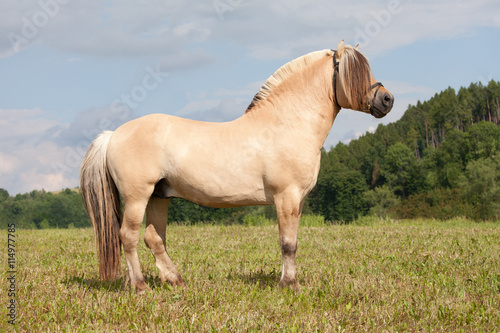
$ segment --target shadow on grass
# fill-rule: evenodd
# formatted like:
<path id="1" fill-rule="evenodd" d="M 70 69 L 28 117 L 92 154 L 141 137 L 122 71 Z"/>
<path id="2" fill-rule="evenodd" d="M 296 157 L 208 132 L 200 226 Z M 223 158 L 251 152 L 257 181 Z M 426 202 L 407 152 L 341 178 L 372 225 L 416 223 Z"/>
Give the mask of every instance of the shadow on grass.
<path id="1" fill-rule="evenodd" d="M 272 271 L 267 273 L 261 270 L 259 271 L 247 273 L 237 273 L 229 274 L 228 277 L 229 280 L 238 280 L 243 282 L 249 285 L 258 285 L 262 289 L 269 287 L 275 287 L 278 285 L 280 274 L 273 269 Z"/>
<path id="2" fill-rule="evenodd" d="M 82 276 L 66 276 L 66 278 L 62 280 L 62 283 L 68 286 L 78 286 L 84 288 L 95 290 L 101 290 L 111 292 L 121 292 L 127 290 L 130 286 L 125 287 L 124 283 L 125 279 L 123 276 L 113 281 L 105 281 L 95 278 L 85 278 L 83 274 Z M 162 286 L 160 278 L 157 276 L 153 276 L 145 275 L 145 281 L 151 289 L 161 288 Z"/>

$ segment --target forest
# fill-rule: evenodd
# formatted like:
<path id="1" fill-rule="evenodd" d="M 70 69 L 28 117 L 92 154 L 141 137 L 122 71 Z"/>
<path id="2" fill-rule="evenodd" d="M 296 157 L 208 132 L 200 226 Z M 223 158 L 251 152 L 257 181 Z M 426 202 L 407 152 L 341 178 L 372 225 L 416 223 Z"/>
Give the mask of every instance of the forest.
<path id="1" fill-rule="evenodd" d="M 460 216 L 476 220 L 497 220 L 500 216 L 500 82 L 490 81 L 487 86 L 475 82 L 467 88 L 463 87 L 457 92 L 450 87 L 425 102 L 418 102 L 415 106 L 410 105 L 401 119 L 388 125 L 379 125 L 375 133 L 368 133 L 347 145 L 339 144 L 329 151 L 323 153 L 322 163 L 317 185 L 309 197 L 308 203 L 310 211 L 324 216 L 326 220 L 339 220 L 350 221 L 367 214 L 398 219 L 418 217 L 444 219 Z"/>
<path id="2" fill-rule="evenodd" d="M 500 215 L 500 82 L 492 80 L 486 86 L 480 83 L 473 83 L 456 91 L 452 87 L 436 94 L 430 100 L 410 105 L 401 119 L 388 125 L 379 125 L 375 132 L 364 135 L 348 144 L 339 143 L 329 151 L 323 150 L 320 172 L 316 186 L 307 198 L 303 213 L 318 216 L 331 223 L 348 223 L 366 215 L 397 219 L 426 218 L 445 219 L 460 217 L 476 220 L 498 220 Z M 52 193 L 41 190 L 10 196 L 6 190 L 0 188 L 0 212 L 1 228 L 6 228 L 8 223 L 15 223 L 20 228 L 81 228 L 90 226 L 78 189 L 68 189 Z M 230 224 L 250 224 L 261 219 L 276 218 L 273 207 L 249 207 L 229 209 L 216 209 L 199 206 L 175 197 L 170 205 L 169 220 L 181 224 L 191 224 L 200 222 Z"/>

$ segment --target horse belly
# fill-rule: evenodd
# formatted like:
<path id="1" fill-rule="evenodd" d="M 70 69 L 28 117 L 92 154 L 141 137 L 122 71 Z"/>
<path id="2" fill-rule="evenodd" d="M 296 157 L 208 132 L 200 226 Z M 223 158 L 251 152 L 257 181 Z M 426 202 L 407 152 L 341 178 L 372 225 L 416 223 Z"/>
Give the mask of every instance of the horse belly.
<path id="1" fill-rule="evenodd" d="M 272 197 L 265 188 L 262 175 L 256 168 L 222 157 L 218 157 L 213 154 L 210 156 L 200 156 L 193 155 L 188 159 L 178 163 L 166 176 L 166 181 L 168 185 L 166 188 L 166 195 L 170 197 L 180 197 L 205 206 L 214 207 L 233 207 L 251 205 L 261 205 L 272 204 Z"/>
<path id="2" fill-rule="evenodd" d="M 218 177 L 191 177 L 180 179 L 167 180 L 168 184 L 166 191 L 167 197 L 180 197 L 201 205 L 218 208 L 233 207 L 252 205 L 261 205 L 272 204 L 272 198 L 267 192 L 262 183 L 246 184 L 236 179 L 227 178 L 223 181 Z"/>

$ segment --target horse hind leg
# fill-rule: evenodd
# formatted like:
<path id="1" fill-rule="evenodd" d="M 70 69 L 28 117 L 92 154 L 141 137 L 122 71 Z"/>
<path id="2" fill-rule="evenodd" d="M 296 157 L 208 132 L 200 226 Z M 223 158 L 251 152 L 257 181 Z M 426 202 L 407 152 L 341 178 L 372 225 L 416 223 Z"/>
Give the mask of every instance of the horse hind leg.
<path id="1" fill-rule="evenodd" d="M 142 294 L 148 287 L 144 280 L 141 269 L 137 251 L 139 240 L 139 231 L 143 220 L 145 209 L 147 204 L 147 200 L 134 200 L 125 198 L 125 206 L 122 225 L 120 229 L 120 238 L 123 245 L 128 271 L 127 279 L 138 294 Z"/>
<path id="2" fill-rule="evenodd" d="M 181 277 L 166 250 L 165 238 L 168 210 L 170 199 L 161 199 L 153 196 L 150 199 L 146 209 L 146 229 L 144 239 L 147 246 L 151 251 L 155 259 L 155 263 L 159 270 L 159 273 L 162 283 L 167 282 L 174 286 L 184 286 L 184 283 Z"/>

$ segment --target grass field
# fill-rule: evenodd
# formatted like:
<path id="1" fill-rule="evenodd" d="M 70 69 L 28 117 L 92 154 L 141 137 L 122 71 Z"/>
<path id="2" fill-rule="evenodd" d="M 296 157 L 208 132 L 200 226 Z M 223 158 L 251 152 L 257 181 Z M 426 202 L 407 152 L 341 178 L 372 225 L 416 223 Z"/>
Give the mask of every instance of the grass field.
<path id="1" fill-rule="evenodd" d="M 186 282 L 187 288 L 172 288 L 168 285 L 160 286 L 158 273 L 152 257 L 141 240 L 139 255 L 147 281 L 153 290 L 140 297 L 122 286 L 123 280 L 112 282 L 100 282 L 91 229 L 53 230 L 17 230 L 16 325 L 7 324 L 7 280 L 3 278 L 1 331 L 41 332 L 134 331 L 192 332 L 203 331 L 226 332 L 250 331 L 321 332 L 399 332 L 403 331 L 456 332 L 498 332 L 500 328 L 500 223 L 476 223 L 463 220 L 445 221 L 403 221 L 399 222 L 367 220 L 354 225 L 314 227 L 301 227 L 299 231 L 298 278 L 303 290 L 296 292 L 276 287 L 279 280 L 281 265 L 277 226 L 169 226 L 167 232 L 167 248 Z M 0 265 L 7 267 L 6 240 Z M 7 231 L 1 231 L 2 239 L 7 240 Z"/>

